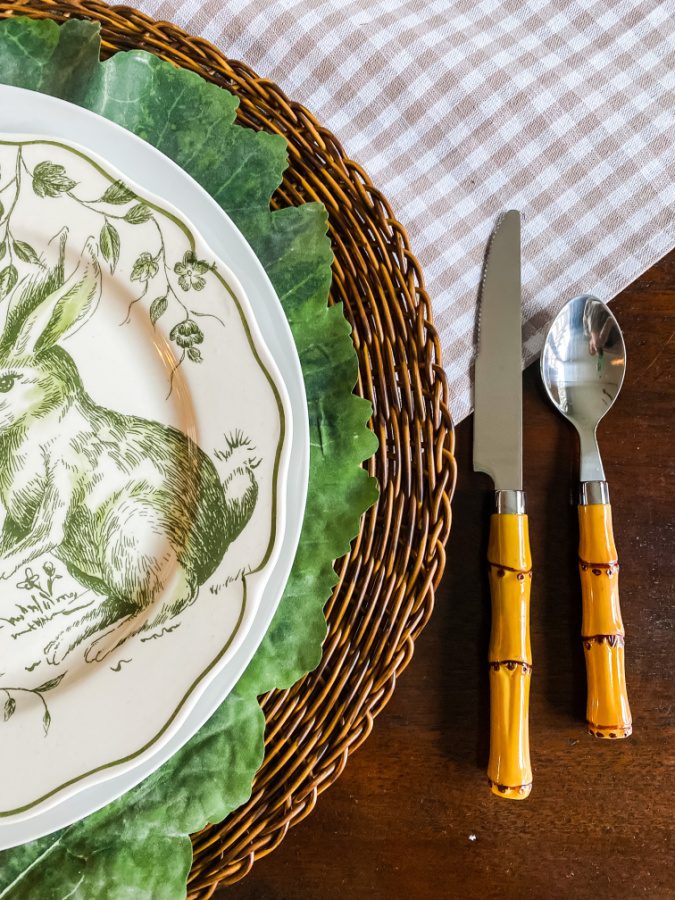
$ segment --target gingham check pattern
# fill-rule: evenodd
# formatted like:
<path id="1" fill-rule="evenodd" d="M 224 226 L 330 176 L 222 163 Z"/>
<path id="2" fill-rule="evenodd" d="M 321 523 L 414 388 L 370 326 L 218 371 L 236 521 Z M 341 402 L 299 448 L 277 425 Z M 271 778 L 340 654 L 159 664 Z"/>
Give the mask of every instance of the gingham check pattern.
<path id="1" fill-rule="evenodd" d="M 487 240 L 499 213 L 514 206 L 523 212 L 524 354 L 527 363 L 538 353 L 547 323 L 568 297 L 587 291 L 609 299 L 673 247 L 675 195 L 675 92 L 675 4 L 653 0 L 365 0 L 132 0 L 132 4 L 208 39 L 281 85 L 290 97 L 303 103 L 342 140 L 348 153 L 365 167 L 410 233 L 412 248 L 422 262 L 440 333 L 456 422 L 471 411 L 471 375 L 479 278 Z"/>

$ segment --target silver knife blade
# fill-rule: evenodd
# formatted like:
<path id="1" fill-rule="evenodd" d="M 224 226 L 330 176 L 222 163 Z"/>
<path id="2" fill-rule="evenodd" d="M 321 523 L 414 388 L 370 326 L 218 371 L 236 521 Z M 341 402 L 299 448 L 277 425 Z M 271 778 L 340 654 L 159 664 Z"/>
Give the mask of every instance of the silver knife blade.
<path id="1" fill-rule="evenodd" d="M 485 472 L 493 479 L 495 490 L 522 490 L 522 418 L 521 247 L 521 219 L 519 211 L 511 210 L 500 219 L 490 241 L 484 271 L 480 301 L 478 351 L 475 364 L 473 470 Z"/>

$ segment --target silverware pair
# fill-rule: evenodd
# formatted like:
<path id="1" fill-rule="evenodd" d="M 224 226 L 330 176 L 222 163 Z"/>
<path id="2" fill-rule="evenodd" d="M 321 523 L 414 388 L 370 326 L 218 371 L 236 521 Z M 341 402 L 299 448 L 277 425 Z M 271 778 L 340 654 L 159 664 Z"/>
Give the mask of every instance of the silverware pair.
<path id="1" fill-rule="evenodd" d="M 522 469 L 521 213 L 511 210 L 500 219 L 491 239 L 484 270 L 480 306 L 479 345 L 475 368 L 474 469 L 488 474 L 494 482 L 495 499 L 488 544 L 488 561 L 492 608 L 492 622 L 489 652 L 491 702 L 488 780 L 495 795 L 511 799 L 526 799 L 532 787 L 529 741 L 529 696 L 532 667 L 529 614 L 532 571 Z M 587 670 L 587 717 L 590 734 L 603 738 L 629 737 L 632 727 L 624 674 L 624 632 L 619 605 L 617 556 L 613 538 L 609 494 L 596 438 L 597 425 L 619 394 L 625 371 L 625 348 L 619 325 L 606 305 L 589 294 L 569 300 L 550 326 L 541 360 L 542 377 L 551 402 L 578 430 L 581 453 L 579 504 L 579 565 L 583 600 L 582 635 Z"/>

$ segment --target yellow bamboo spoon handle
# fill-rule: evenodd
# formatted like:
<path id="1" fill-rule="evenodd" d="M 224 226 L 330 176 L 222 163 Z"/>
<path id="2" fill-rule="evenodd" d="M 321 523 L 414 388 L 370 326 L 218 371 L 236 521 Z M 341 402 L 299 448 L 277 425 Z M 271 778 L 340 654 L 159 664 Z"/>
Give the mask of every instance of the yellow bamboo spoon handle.
<path id="1" fill-rule="evenodd" d="M 496 513 L 491 518 L 488 552 L 489 573 L 492 607 L 492 623 L 489 649 L 490 707 L 490 753 L 488 767 L 488 779 L 493 793 L 504 798 L 522 800 L 529 795 L 532 785 L 529 745 L 529 695 L 532 666 L 529 621 L 531 563 L 527 515 Z"/>
<path id="2" fill-rule="evenodd" d="M 619 565 L 613 536 L 611 506 L 607 502 L 578 506 L 580 532 L 579 565 L 582 590 L 582 633 L 587 673 L 587 719 L 589 732 L 596 737 L 614 739 L 628 737 L 632 731 L 632 721 L 626 686 L 624 663 L 624 650 L 625 636 L 619 602 Z"/>

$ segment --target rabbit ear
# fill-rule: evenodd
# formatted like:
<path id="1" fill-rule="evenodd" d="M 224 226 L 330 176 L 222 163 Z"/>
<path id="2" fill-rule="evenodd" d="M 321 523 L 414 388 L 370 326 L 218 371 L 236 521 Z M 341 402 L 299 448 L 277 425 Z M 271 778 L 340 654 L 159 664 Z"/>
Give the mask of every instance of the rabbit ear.
<path id="1" fill-rule="evenodd" d="M 7 311 L 0 341 L 0 354 L 5 355 L 12 351 L 19 332 L 28 315 L 36 309 L 45 298 L 63 285 L 64 279 L 64 270 L 65 250 L 68 232 L 68 228 L 63 228 L 59 234 L 59 255 L 57 265 L 49 270 L 22 277 L 8 298 Z"/>
<path id="2" fill-rule="evenodd" d="M 78 266 L 68 279 L 50 293 L 36 306 L 25 315 L 13 342 L 13 352 L 18 355 L 39 353 L 51 347 L 61 338 L 76 331 L 93 313 L 97 306 L 101 293 L 101 275 L 95 240 L 90 236 L 85 245 Z"/>

